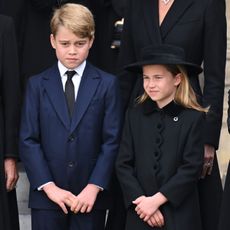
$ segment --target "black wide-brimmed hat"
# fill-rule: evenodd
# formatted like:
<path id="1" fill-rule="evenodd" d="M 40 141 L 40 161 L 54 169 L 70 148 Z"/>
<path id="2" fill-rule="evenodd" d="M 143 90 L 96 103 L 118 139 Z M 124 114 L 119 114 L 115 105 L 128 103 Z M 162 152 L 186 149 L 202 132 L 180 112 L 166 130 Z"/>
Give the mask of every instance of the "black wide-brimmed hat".
<path id="1" fill-rule="evenodd" d="M 168 45 L 163 44 L 163 45 L 154 46 L 150 46 L 144 47 L 141 51 L 141 56 L 140 61 L 129 65 L 124 68 L 127 70 L 133 72 L 142 73 L 142 67 L 146 65 L 154 65 L 152 64 L 163 65 L 171 64 L 174 65 L 181 65 L 185 67 L 189 74 L 198 74 L 202 72 L 202 68 L 200 66 L 193 63 L 187 62 L 185 58 L 185 53 L 183 49 L 179 47 Z"/>

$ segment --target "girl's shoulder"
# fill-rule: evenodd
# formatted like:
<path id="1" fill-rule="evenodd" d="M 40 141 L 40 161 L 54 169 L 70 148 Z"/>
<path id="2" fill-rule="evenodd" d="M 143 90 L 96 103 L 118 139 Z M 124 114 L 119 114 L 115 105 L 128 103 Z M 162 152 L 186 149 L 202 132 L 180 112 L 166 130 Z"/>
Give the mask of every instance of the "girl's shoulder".
<path id="1" fill-rule="evenodd" d="M 194 109 L 188 108 L 184 108 L 182 113 L 181 114 L 181 118 L 187 122 L 192 122 L 192 123 L 197 121 L 201 122 L 205 121 L 205 119 L 206 113 L 204 112 L 199 111 Z"/>
<path id="2" fill-rule="evenodd" d="M 205 116 L 206 113 L 201 111 L 196 110 L 196 109 L 189 108 L 185 108 L 183 109 L 184 113 L 188 116 L 192 116 L 199 117 Z"/>

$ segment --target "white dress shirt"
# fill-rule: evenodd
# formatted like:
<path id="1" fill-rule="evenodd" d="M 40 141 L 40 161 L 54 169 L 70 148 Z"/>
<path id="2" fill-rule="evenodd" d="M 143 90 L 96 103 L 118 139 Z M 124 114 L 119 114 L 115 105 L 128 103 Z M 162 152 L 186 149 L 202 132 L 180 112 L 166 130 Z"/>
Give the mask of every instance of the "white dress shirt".
<path id="1" fill-rule="evenodd" d="M 86 65 L 86 61 L 85 61 L 77 67 L 74 69 L 69 69 L 64 66 L 59 60 L 58 63 L 58 67 L 60 74 L 62 82 L 63 87 L 63 91 L 65 91 L 65 86 L 67 79 L 66 71 L 76 70 L 76 74 L 72 77 L 73 85 L 74 83 L 75 98 L 75 102 L 76 100 L 80 84 L 84 70 Z"/>

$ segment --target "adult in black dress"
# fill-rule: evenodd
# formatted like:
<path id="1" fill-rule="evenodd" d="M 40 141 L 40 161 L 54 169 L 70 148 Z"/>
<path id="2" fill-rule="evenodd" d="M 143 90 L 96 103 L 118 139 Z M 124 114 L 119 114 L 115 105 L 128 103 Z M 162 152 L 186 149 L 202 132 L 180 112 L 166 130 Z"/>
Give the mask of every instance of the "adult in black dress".
<path id="1" fill-rule="evenodd" d="M 19 95 L 20 90 L 18 64 L 17 49 L 14 27 L 12 19 L 6 16 L 0 15 L 0 229 L 5 230 L 19 230 L 18 212 L 15 187 L 18 177 L 16 164 L 18 156 L 17 140 L 18 132 L 18 126 L 20 106 Z"/>
<path id="2" fill-rule="evenodd" d="M 141 48 L 150 44 L 156 45 L 161 43 L 179 46 L 185 50 L 188 60 L 199 65 L 203 64 L 204 72 L 204 86 L 202 90 L 199 80 L 199 76 L 195 75 L 190 78 L 191 85 L 196 93 L 200 102 L 205 107 L 210 105 L 210 110 L 206 117 L 205 134 L 205 149 L 203 178 L 199 183 L 199 189 L 202 219 L 204 230 L 217 230 L 218 218 L 220 207 L 222 191 L 221 183 L 217 161 L 214 153 L 218 149 L 220 132 L 222 122 L 223 100 L 225 72 L 226 52 L 226 29 L 225 2 L 222 0 L 171 0 L 167 1 L 161 0 L 129 0 L 125 17 L 124 32 L 120 51 L 121 57 L 121 67 L 139 60 Z M 120 77 L 123 99 L 125 106 L 137 96 L 142 84 L 136 82 L 140 81 L 137 75 L 133 75 L 123 72 Z"/>

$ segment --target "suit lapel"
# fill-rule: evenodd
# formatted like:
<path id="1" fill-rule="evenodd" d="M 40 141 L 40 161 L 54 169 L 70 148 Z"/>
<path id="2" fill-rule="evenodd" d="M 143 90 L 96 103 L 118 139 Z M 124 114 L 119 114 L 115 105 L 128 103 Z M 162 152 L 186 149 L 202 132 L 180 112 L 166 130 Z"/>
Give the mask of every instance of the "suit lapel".
<path id="1" fill-rule="evenodd" d="M 61 80 L 61 78 L 57 65 L 55 65 L 55 66 L 51 68 L 51 71 L 47 73 L 47 75 L 43 77 L 44 79 L 44 86 L 52 104 L 58 116 L 66 128 L 69 129 L 70 124 L 70 120 L 68 112 L 68 110 L 65 97 Z"/>
<path id="2" fill-rule="evenodd" d="M 161 37 L 159 25 L 159 17 L 158 4 L 158 0 L 143 0 L 143 3 L 141 4 L 143 11 L 144 19 L 146 27 L 147 30 L 150 38 L 153 44 L 157 44 L 161 43 Z"/>
<path id="3" fill-rule="evenodd" d="M 162 23 L 160 29 L 161 29 L 161 33 L 162 41 L 168 33 L 177 22 L 182 16 L 187 8 L 192 4 L 194 0 L 174 0 L 174 2 L 172 6 L 165 17 Z"/>
<path id="4" fill-rule="evenodd" d="M 71 125 L 71 130 L 69 131 L 73 132 L 76 128 L 87 109 L 93 96 L 94 95 L 100 81 L 100 77 L 93 69 L 90 64 L 87 63 L 83 74 L 78 93 L 76 102 L 75 103 L 73 115 Z"/>

